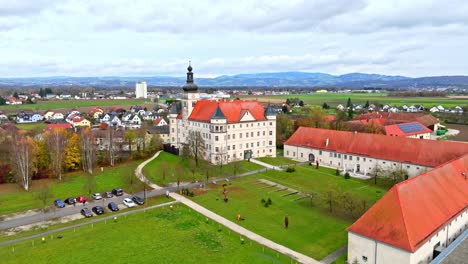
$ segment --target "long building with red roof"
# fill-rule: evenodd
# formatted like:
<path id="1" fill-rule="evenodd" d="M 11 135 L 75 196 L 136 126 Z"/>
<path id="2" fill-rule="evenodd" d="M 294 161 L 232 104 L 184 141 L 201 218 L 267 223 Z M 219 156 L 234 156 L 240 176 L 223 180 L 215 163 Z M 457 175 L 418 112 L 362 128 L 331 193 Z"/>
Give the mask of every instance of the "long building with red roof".
<path id="1" fill-rule="evenodd" d="M 397 263 L 401 264 L 408 263 L 414 264 L 427 263 L 431 261 L 468 229 L 468 153 L 458 158 L 412 178 L 395 185 L 372 207 L 365 213 L 352 225 L 348 229 L 348 263 Z"/>
<path id="2" fill-rule="evenodd" d="M 230 100 L 200 100 L 198 88 L 193 79 L 192 68 L 189 64 L 186 84 L 183 88 L 183 97 L 180 103 L 173 103 L 169 110 L 170 142 L 172 147 L 180 149 L 186 147 L 190 148 L 204 149 L 202 156 L 213 164 L 225 164 L 233 161 L 255 157 L 276 156 L 276 115 L 270 107 L 264 108 L 258 101 Z M 200 148 L 201 140 L 204 147 Z"/>
<path id="3" fill-rule="evenodd" d="M 403 137 L 391 137 L 383 135 L 332 130 L 316 128 L 300 127 L 284 144 L 284 157 L 302 161 L 318 162 L 323 165 L 340 169 L 358 174 L 369 175 L 378 169 L 381 170 L 396 170 L 405 171 L 408 177 L 414 176 L 439 165 L 468 153 L 468 143 L 451 141 L 442 141 L 418 139 Z"/>

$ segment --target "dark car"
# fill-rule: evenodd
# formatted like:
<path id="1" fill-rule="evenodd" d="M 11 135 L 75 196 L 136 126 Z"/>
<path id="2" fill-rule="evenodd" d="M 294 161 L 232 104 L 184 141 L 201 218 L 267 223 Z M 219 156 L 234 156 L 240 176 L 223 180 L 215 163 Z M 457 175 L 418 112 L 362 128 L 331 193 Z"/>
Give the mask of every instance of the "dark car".
<path id="1" fill-rule="evenodd" d="M 141 197 L 137 196 L 133 196 L 132 199 L 135 203 L 139 205 L 143 205 L 144 203 L 144 201 Z"/>
<path id="2" fill-rule="evenodd" d="M 65 203 L 60 199 L 58 199 L 54 201 L 54 205 L 59 208 L 63 208 L 65 207 Z"/>
<path id="3" fill-rule="evenodd" d="M 70 205 L 72 205 L 76 203 L 76 198 L 72 197 L 70 197 L 66 199 L 65 200 L 64 202 Z"/>
<path id="4" fill-rule="evenodd" d="M 104 193 L 103 196 L 105 198 L 112 198 L 113 196 L 112 192 L 108 191 Z"/>
<path id="5" fill-rule="evenodd" d="M 89 218 L 87 217 L 92 217 L 93 215 L 91 211 L 87 208 L 83 208 L 82 210 L 81 208 L 81 214 L 86 217 Z"/>
<path id="6" fill-rule="evenodd" d="M 108 208 L 112 211 L 119 211 L 119 208 L 117 204 L 113 202 L 111 202 L 108 204 Z"/>
<path id="7" fill-rule="evenodd" d="M 96 206 L 92 208 L 92 211 L 97 215 L 105 214 L 104 213 L 104 208 L 103 208 L 100 206 Z"/>
<path id="8" fill-rule="evenodd" d="M 122 196 L 123 194 L 123 190 L 120 188 L 115 188 L 112 190 L 112 194 L 114 194 L 116 196 Z"/>

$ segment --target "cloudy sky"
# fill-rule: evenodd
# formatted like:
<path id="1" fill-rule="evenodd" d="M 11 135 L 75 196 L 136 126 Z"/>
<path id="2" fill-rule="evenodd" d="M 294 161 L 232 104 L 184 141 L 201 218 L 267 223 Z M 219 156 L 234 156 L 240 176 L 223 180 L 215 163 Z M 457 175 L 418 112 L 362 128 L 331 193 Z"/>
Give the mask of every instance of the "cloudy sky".
<path id="1" fill-rule="evenodd" d="M 127 0 L 0 0 L 0 77 L 53 76 L 65 75 L 70 76 L 138 76 L 161 75 L 184 76 L 187 64 L 191 59 L 197 76 L 216 76 L 226 74 L 285 71 L 302 71 L 338 74 L 360 72 L 410 76 L 449 75 L 468 75 L 468 1 L 464 0 L 244 0 L 231 1 L 211 0 L 184 1 Z"/>

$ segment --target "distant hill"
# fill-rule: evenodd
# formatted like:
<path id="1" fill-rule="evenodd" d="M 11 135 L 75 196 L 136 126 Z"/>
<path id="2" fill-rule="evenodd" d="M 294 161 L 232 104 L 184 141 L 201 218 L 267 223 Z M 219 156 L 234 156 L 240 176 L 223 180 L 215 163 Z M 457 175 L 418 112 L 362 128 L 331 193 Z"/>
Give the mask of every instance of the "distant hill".
<path id="1" fill-rule="evenodd" d="M 226 86 L 263 87 L 282 87 L 286 86 L 291 87 L 336 87 L 356 89 L 372 87 L 381 88 L 428 88 L 447 87 L 468 88 L 468 76 L 444 76 L 413 78 L 402 76 L 392 76 L 376 74 L 356 73 L 352 73 L 341 75 L 332 75 L 324 73 L 292 72 L 277 72 L 273 73 L 261 73 L 230 75 L 225 75 L 212 78 L 196 78 L 196 83 L 201 86 L 213 86 L 217 87 Z M 179 86 L 183 85 L 185 81 L 185 77 L 152 76 L 150 77 L 120 77 L 116 76 L 100 77 L 74 77 L 59 76 L 55 77 L 27 78 L 0 78 L 0 87 L 29 87 L 33 86 L 52 87 L 106 87 L 110 88 L 125 87 L 133 87 L 137 81 L 145 81 L 151 86 Z"/>

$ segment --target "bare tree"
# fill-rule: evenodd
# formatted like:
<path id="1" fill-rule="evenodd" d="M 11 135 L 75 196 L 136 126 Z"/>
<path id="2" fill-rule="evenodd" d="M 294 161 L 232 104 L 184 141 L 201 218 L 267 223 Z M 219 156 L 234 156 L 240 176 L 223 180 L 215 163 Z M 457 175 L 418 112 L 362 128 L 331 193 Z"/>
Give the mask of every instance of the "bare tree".
<path id="1" fill-rule="evenodd" d="M 177 190 L 179 190 L 180 184 L 180 182 L 184 174 L 184 171 L 181 165 L 180 164 L 176 164 L 174 172 L 175 172 L 175 174 L 177 182 Z"/>
<path id="2" fill-rule="evenodd" d="M 42 205 L 42 209 L 44 213 L 48 204 L 49 206 L 50 201 L 52 198 L 53 197 L 51 192 L 48 186 L 44 186 L 46 187 L 41 188 L 37 194 L 37 198 L 41 201 Z"/>
<path id="3" fill-rule="evenodd" d="M 188 140 L 188 144 L 190 155 L 195 160 L 197 168 L 199 165 L 199 159 L 204 157 L 205 155 L 205 142 L 200 132 L 198 131 L 191 131 L 189 134 Z"/>
<path id="4" fill-rule="evenodd" d="M 377 184 L 377 178 L 382 176 L 382 172 L 383 172 L 382 168 L 377 164 L 375 164 L 375 165 L 372 169 L 370 173 L 373 176 L 374 180 L 374 184 Z"/>
<path id="5" fill-rule="evenodd" d="M 242 164 L 240 160 L 234 160 L 234 162 L 232 164 L 233 172 L 236 177 L 237 175 L 237 174 L 240 170 L 242 168 Z"/>
<path id="6" fill-rule="evenodd" d="M 128 144 L 129 151 L 129 155 L 132 156 L 132 147 L 135 142 L 135 141 L 137 137 L 136 132 L 133 130 L 126 130 L 124 134 L 124 137 Z"/>
<path id="7" fill-rule="evenodd" d="M 67 132 L 63 129 L 54 129 L 47 132 L 45 136 L 51 159 L 52 167 L 55 175 L 60 182 L 62 180 L 63 164 L 65 153 L 65 149 L 67 142 Z"/>
<path id="8" fill-rule="evenodd" d="M 81 139 L 81 151 L 83 171 L 89 173 L 89 174 L 93 174 L 94 164 L 95 159 L 96 161 L 96 152 L 94 142 L 94 137 L 89 128 L 86 128 L 81 131 L 80 137 Z"/>
<path id="9" fill-rule="evenodd" d="M 95 179 L 93 175 L 88 175 L 87 174 L 85 183 L 83 187 L 85 192 L 87 193 L 88 197 L 90 197 L 92 193 L 93 193 L 96 188 L 96 183 Z"/>
<path id="10" fill-rule="evenodd" d="M 115 154 L 114 143 L 115 131 L 114 127 L 108 127 L 107 130 L 108 130 L 107 137 L 109 143 L 108 144 L 108 151 L 109 165 L 113 167 L 115 163 Z"/>
<path id="11" fill-rule="evenodd" d="M 194 183 L 195 179 L 195 173 L 197 170 L 197 166 L 195 161 L 193 160 L 189 160 L 189 164 L 188 164 L 190 172 L 191 170 L 192 176 L 192 180 Z"/>
<path id="12" fill-rule="evenodd" d="M 34 164 L 36 148 L 35 143 L 30 137 L 26 137 L 21 135 L 17 133 L 14 133 L 11 138 L 11 142 L 10 147 L 11 153 L 10 157 L 12 166 L 16 171 L 15 176 L 16 181 L 20 184 L 24 190 L 29 191 L 32 175 L 34 168 Z"/>

